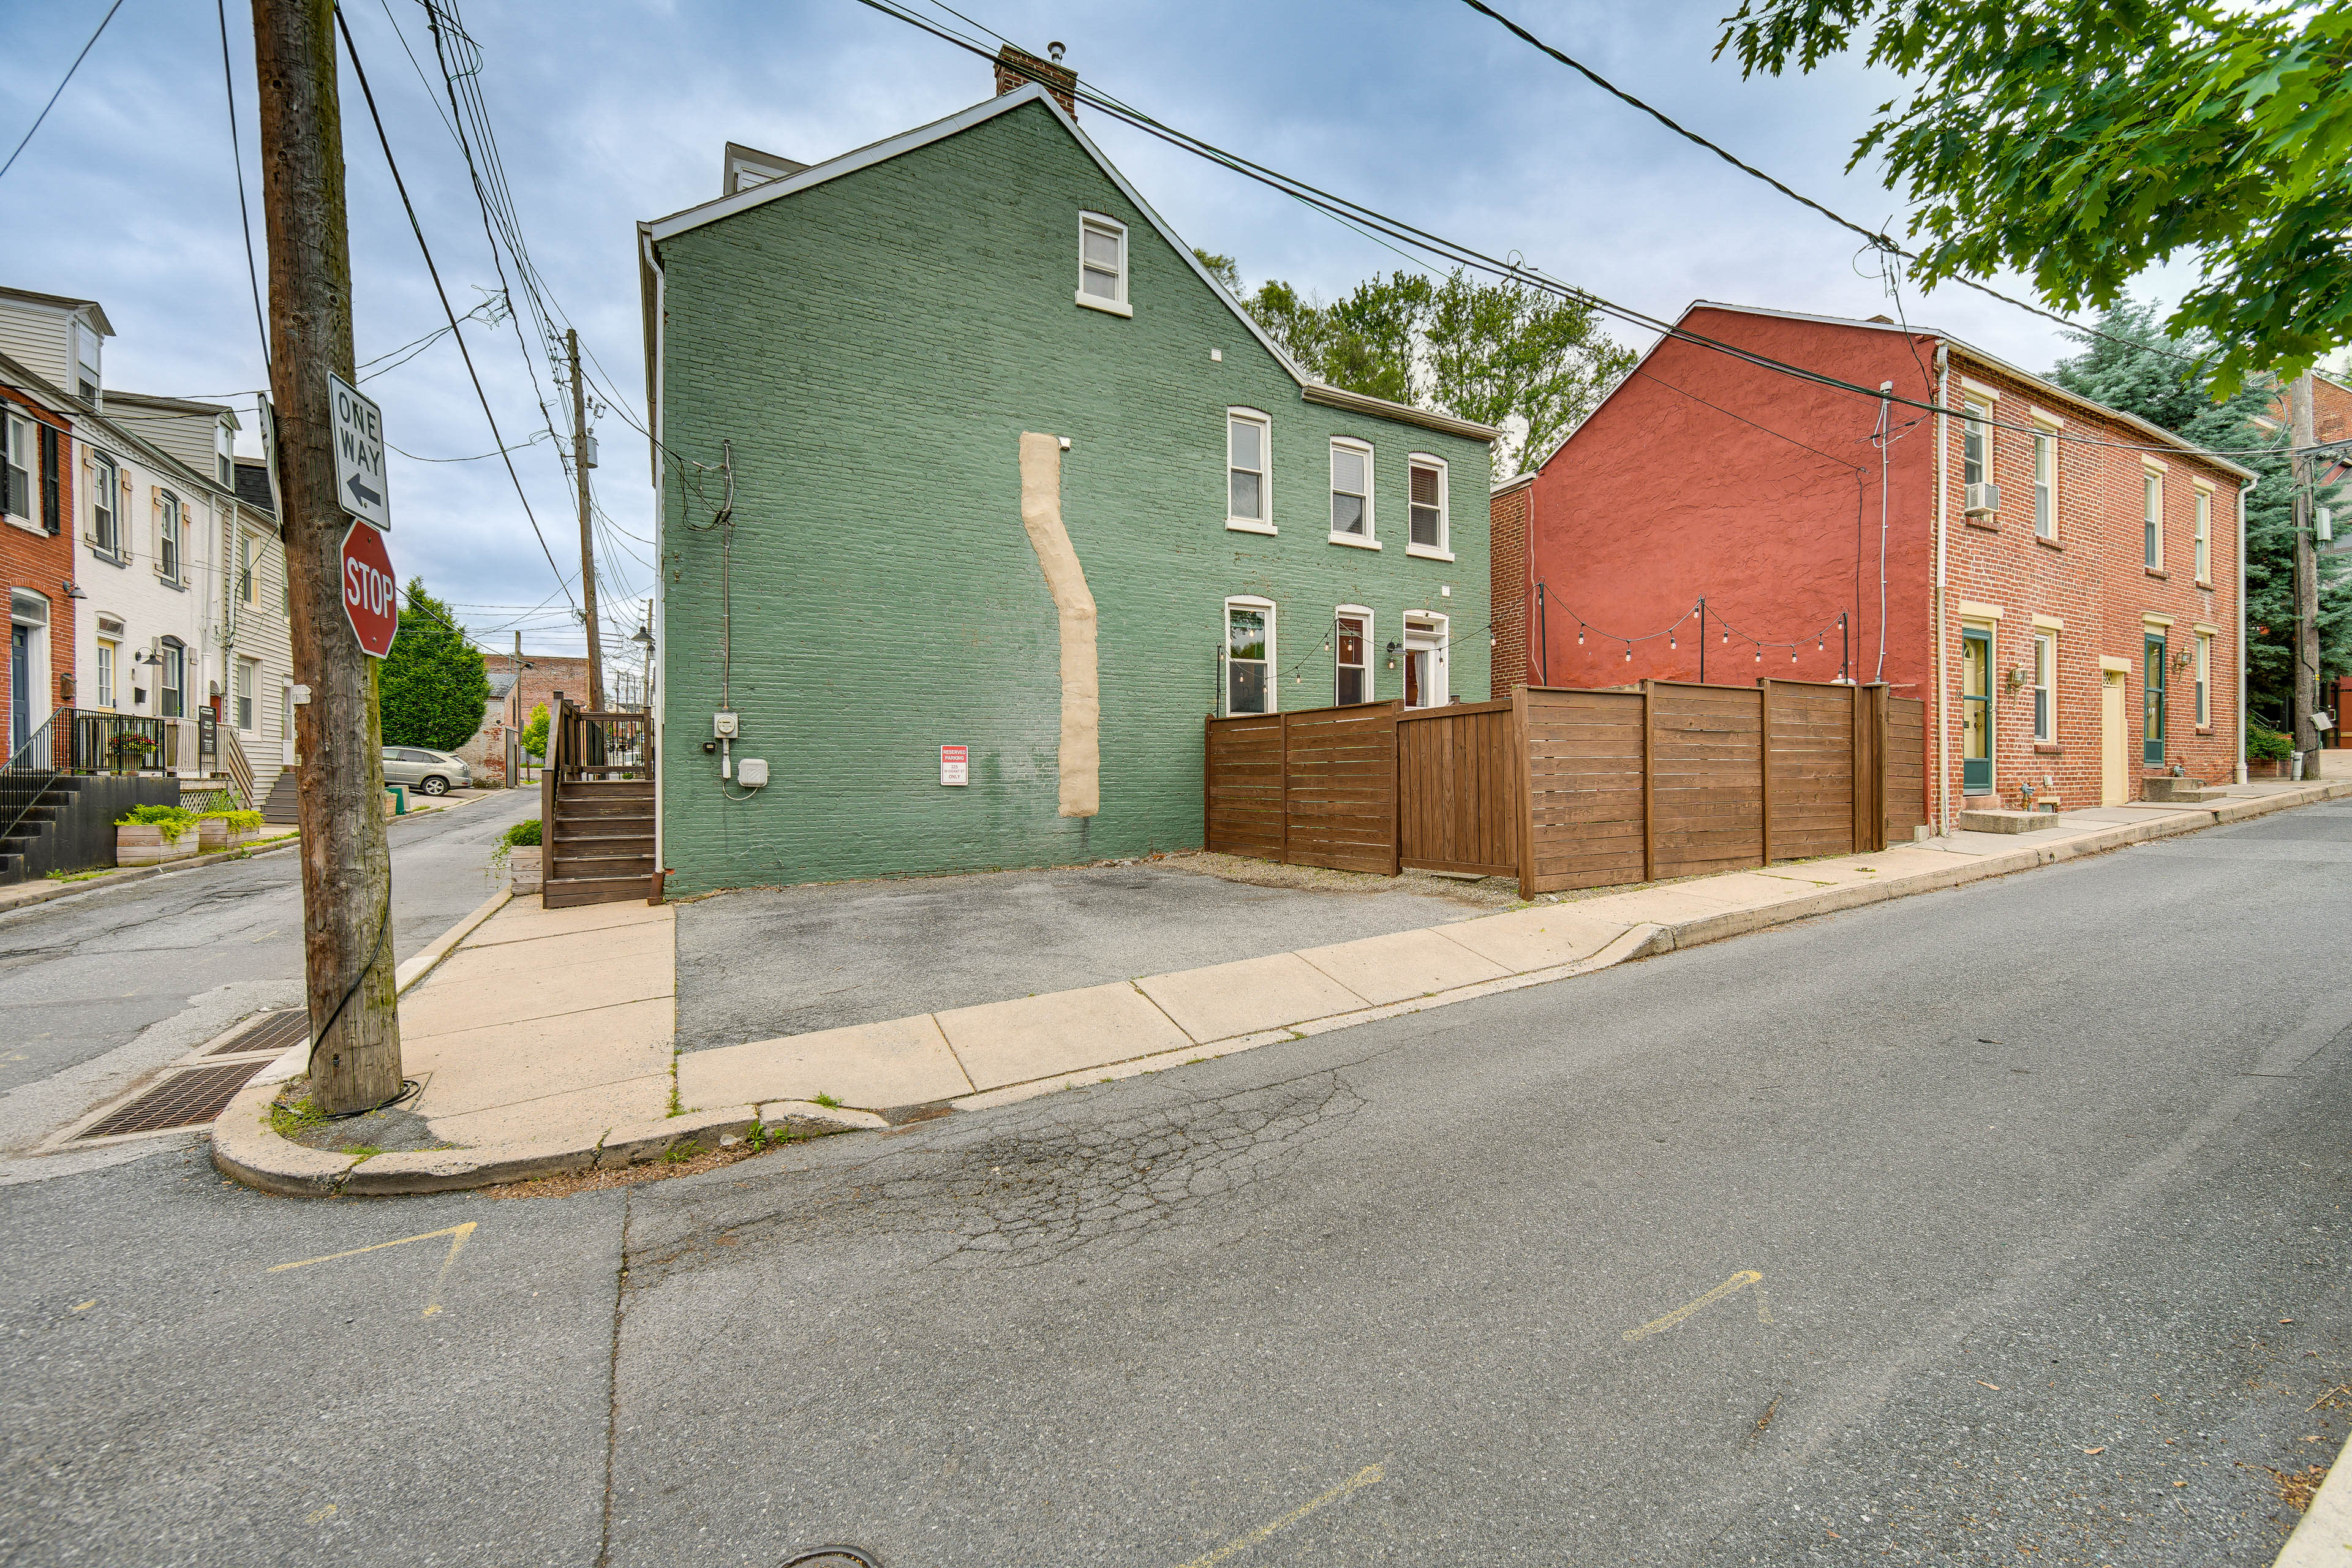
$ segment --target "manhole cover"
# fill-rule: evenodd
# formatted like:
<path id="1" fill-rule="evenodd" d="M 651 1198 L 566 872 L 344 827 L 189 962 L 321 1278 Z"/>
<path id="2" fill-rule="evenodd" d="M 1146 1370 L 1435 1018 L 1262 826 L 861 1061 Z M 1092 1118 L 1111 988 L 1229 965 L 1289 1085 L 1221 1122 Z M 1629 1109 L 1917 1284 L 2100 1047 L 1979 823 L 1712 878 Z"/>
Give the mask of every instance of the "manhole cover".
<path id="1" fill-rule="evenodd" d="M 208 1123 L 219 1115 L 248 1080 L 268 1064 L 259 1060 L 184 1069 L 165 1079 L 76 1135 L 76 1142 Z"/>
<path id="2" fill-rule="evenodd" d="M 308 1010 L 297 1009 L 261 1014 L 223 1043 L 205 1054 L 212 1056 L 283 1051 L 309 1040 Z"/>
<path id="3" fill-rule="evenodd" d="M 838 1545 L 815 1549 L 786 1559 L 780 1568 L 880 1568 L 879 1561 L 860 1549 Z"/>

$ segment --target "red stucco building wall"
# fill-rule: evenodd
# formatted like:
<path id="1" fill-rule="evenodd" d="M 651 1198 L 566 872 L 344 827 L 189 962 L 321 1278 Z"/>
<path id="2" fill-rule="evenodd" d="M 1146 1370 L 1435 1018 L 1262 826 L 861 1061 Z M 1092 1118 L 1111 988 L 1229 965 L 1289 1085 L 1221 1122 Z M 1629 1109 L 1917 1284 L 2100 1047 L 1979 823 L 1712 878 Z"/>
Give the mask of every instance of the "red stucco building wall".
<path id="1" fill-rule="evenodd" d="M 2176 655 L 2210 636 L 2207 725 L 2194 724 L 2194 668 L 2167 669 L 2165 762 L 2217 783 L 2236 776 L 2238 644 L 2237 473 L 1929 331 L 1698 305 L 1679 324 L 1693 338 L 1665 338 L 1543 467 L 1513 517 L 1526 516 L 1528 584 L 1494 583 L 1498 629 L 1509 605 L 1529 637 L 1526 666 L 1508 679 L 1580 688 L 1702 675 L 1710 682 L 1750 685 L 1757 677 L 1885 681 L 1895 695 L 1927 701 L 1931 755 L 1924 806 L 2019 805 L 2026 784 L 2070 807 L 2098 805 L 2105 793 L 2103 686 L 2112 674 L 2126 682 L 2125 795 L 2135 795 L 2143 771 L 2144 632 L 2158 627 Z M 1944 420 L 1947 575 L 1942 712 L 1938 714 L 1935 589 L 1938 419 L 1932 412 L 1893 405 L 1882 463 L 1880 399 L 1743 360 L 1747 353 L 1928 405 L 1938 400 L 1937 349 L 1949 348 L 1948 407 L 1973 396 L 1990 411 L 1992 474 L 2004 497 L 1999 515 L 1973 523 L 1963 518 L 1960 420 Z M 1964 620 L 1992 634 L 1994 758 L 1990 796 L 1967 797 L 1960 763 L 1958 683 Z M 2054 738 L 2035 742 L 2031 689 L 2009 686 L 2010 670 L 2030 670 L 2037 620 L 2057 644 Z M 2060 436 L 2055 539 L 2035 538 L 2032 430 L 2038 419 Z M 2166 563 L 2151 573 L 2141 561 L 2144 447 L 2164 473 Z M 2200 479 L 2212 494 L 2207 578 L 2191 569 L 2193 498 Z M 1946 767 L 1940 795 L 1933 759 L 1940 723 Z M 1548 608 L 1548 636 L 1531 612 L 1538 583 Z M 1505 558 L 1497 507 L 1496 561 Z"/>

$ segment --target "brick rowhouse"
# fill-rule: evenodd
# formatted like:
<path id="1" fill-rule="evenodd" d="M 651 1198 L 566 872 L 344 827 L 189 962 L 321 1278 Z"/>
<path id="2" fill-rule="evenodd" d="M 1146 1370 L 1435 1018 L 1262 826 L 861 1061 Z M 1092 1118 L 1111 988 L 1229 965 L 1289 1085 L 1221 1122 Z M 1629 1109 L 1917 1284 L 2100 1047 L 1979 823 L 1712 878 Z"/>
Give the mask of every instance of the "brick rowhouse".
<path id="1" fill-rule="evenodd" d="M 1496 689 L 1522 682 L 1599 687 L 1647 679 L 1697 680 L 1721 684 L 1772 678 L 1876 681 L 1927 703 L 1927 815 L 1948 831 L 1961 807 L 2059 803 L 2069 809 L 2137 797 L 2146 773 L 2175 768 L 2210 783 L 2241 778 L 2242 489 L 2251 472 L 1933 331 L 1698 302 L 1524 484 L 1502 487 L 1493 499 Z M 1756 364 L 1742 353 L 1955 412 L 1939 414 Z M 1998 486 L 1998 510 L 1969 516 L 1970 479 Z M 2160 501 L 2152 567 L 2144 513 L 2151 479 Z M 1525 569 L 1507 569 L 1506 522 L 1523 542 Z M 1528 652 L 1507 668 L 1501 649 L 1517 641 Z M 1548 603 L 1548 639 L 1536 619 L 1538 590 Z M 2043 524 L 2036 470 L 2051 485 Z"/>
<path id="2" fill-rule="evenodd" d="M 6 419 L 5 493 L 0 493 L 0 579 L 5 579 L 9 599 L 9 657 L 0 671 L 0 729 L 5 729 L 5 751 L 11 757 L 56 709 L 75 701 L 75 613 L 72 588 L 76 501 L 73 426 L 67 412 L 23 388 L 0 382 L 0 416 Z"/>

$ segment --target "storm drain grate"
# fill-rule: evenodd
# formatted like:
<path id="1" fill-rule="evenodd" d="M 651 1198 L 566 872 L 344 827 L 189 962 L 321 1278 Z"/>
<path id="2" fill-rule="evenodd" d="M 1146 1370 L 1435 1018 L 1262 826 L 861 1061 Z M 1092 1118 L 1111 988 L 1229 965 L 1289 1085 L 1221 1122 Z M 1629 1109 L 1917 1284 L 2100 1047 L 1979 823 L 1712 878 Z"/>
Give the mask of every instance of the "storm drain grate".
<path id="1" fill-rule="evenodd" d="M 283 1051 L 309 1039 L 308 1010 L 297 1009 L 261 1014 L 225 1042 L 205 1054 L 212 1056 Z"/>
<path id="2" fill-rule="evenodd" d="M 268 1064 L 253 1061 L 194 1068 L 175 1073 L 76 1135 L 76 1141 L 118 1136 L 207 1123 L 215 1119 L 249 1080 Z"/>

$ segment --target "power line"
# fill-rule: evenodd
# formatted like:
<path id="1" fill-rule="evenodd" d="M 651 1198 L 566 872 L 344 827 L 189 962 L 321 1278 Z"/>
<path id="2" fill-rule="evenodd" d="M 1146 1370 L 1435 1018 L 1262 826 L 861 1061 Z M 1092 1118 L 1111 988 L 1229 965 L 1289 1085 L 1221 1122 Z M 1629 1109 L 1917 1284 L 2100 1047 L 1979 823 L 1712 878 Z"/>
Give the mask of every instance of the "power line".
<path id="1" fill-rule="evenodd" d="M 344 15 L 338 5 L 335 16 L 388 166 L 426 265 L 486 417 L 530 526 L 560 583 L 565 582 L 536 520 L 517 474 L 461 332 L 457 330 L 457 316 L 451 306 L 402 178 Z M 568 583 L 564 591 L 569 600 Z"/>
<path id="2" fill-rule="evenodd" d="M 47 101 L 10 155 L 5 163 L 0 163 L 0 177 L 4 177 L 33 137 L 95 44 L 122 4 L 122 0 L 114 1 L 62 78 Z"/>
<path id="3" fill-rule="evenodd" d="M 1654 107 L 1624 91 L 1578 60 L 1544 41 L 1482 0 L 1463 0 L 1470 8 L 1486 16 L 1530 46 L 1581 74 L 1595 86 L 1646 114 L 1678 135 L 1708 151 L 1742 172 L 1771 186 L 1776 191 L 1869 241 L 1874 247 L 1916 261 L 1919 258 L 1885 234 L 1853 222 L 1744 161 L 1708 139 L 1690 131 Z M 2008 295 L 1959 273 L 1953 273 L 1952 280 L 2065 327 L 2077 333 L 2128 346 L 2145 347 L 2187 363 L 2202 363 L 2194 357 L 2116 337 Z"/>
<path id="4" fill-rule="evenodd" d="M 1072 95 L 1113 119 L 1330 214 L 1349 218 L 1450 262 L 1548 292 L 1628 323 L 1738 359 L 1759 368 L 1878 403 L 1882 399 L 1928 413 L 1972 419 L 1986 426 L 2034 434 L 2039 428 L 1881 391 L 1713 339 L 1610 300 L 1582 287 L 1561 282 L 1524 263 L 1506 261 L 1276 171 L 1104 97 L 1080 84 Z M 2274 446 L 2239 449 L 2196 447 L 2185 442 L 2150 443 L 2122 442 L 2059 432 L 2056 439 L 2078 445 L 2138 452 L 2186 450 L 2218 457 L 2269 455 L 2278 450 Z M 902 8 L 892 0 L 858 0 L 862 4 L 984 58 L 994 58 L 985 48 Z M 1034 82 L 1043 79 L 1017 60 L 1005 63 Z"/>
<path id="5" fill-rule="evenodd" d="M 241 232 L 244 240 L 260 345 L 267 375 L 270 363 L 270 347 L 254 247 L 235 110 L 235 92 L 225 0 L 215 0 L 223 53 L 225 98 L 240 208 Z"/>

